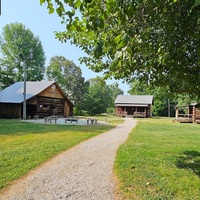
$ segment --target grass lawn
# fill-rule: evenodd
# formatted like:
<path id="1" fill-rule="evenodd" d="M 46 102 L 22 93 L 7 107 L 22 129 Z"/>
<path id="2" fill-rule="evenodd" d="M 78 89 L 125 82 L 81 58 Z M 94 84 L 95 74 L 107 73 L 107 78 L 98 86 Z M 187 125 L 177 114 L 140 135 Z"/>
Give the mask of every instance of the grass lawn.
<path id="1" fill-rule="evenodd" d="M 115 164 L 115 171 L 119 180 L 119 188 L 122 195 L 122 199 L 151 200 L 200 200 L 200 125 L 194 124 L 186 124 L 174 123 L 170 120 L 165 118 L 166 119 L 146 119 L 140 120 L 136 128 L 132 132 L 128 140 L 119 148 Z"/>
<path id="2" fill-rule="evenodd" d="M 23 122 L 18 120 L 6 120 L 0 119 L 0 190 L 6 186 L 12 181 L 20 177 L 28 172 L 32 169 L 51 158 L 55 155 L 81 142 L 99 134 L 108 130 L 115 127 L 115 125 L 123 121 L 118 119 L 120 118 L 106 116 L 107 121 L 112 123 L 108 125 L 95 125 L 91 126 L 81 125 L 75 126 L 77 125 L 39 124 Z M 99 116 L 98 119 L 102 119 Z"/>

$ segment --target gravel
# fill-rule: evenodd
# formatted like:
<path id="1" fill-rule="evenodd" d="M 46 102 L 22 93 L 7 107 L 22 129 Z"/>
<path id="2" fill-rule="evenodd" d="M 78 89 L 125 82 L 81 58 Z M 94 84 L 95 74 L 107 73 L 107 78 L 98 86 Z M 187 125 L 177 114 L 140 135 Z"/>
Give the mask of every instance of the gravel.
<path id="1" fill-rule="evenodd" d="M 81 143 L 78 145 L 62 153 L 30 172 L 27 176 L 23 177 L 16 181 L 3 192 L 0 196 L 0 200 L 79 200 L 113 200 L 117 199 L 115 183 L 113 176 L 113 167 L 117 149 L 127 138 L 130 132 L 135 126 L 137 122 L 135 120 L 126 118 L 124 123 L 120 124 L 115 128 Z"/>

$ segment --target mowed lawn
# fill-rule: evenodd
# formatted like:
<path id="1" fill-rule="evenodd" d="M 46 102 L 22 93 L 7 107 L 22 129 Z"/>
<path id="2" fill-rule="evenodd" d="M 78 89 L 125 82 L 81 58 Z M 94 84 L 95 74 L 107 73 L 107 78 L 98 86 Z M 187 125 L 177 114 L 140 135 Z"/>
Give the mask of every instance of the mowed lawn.
<path id="1" fill-rule="evenodd" d="M 20 177 L 28 172 L 32 169 L 51 158 L 57 154 L 68 149 L 77 144 L 83 141 L 95 136 L 108 130 L 115 127 L 117 123 L 123 122 L 124 121 L 117 118 L 110 118 L 106 117 L 107 121 L 111 121 L 112 123 L 108 125 L 77 125 L 68 125 L 46 124 L 39 124 L 23 122 L 19 120 L 4 120 L 0 119 L 0 190 L 6 186 L 12 181 Z"/>
<path id="2" fill-rule="evenodd" d="M 200 200 L 200 124 L 187 124 L 171 122 L 173 120 L 165 119 L 145 119 L 144 120 L 140 120 L 137 126 L 132 132 L 128 140 L 119 148 L 115 164 L 115 172 L 119 179 L 119 188 L 123 199 L 150 200 Z"/>

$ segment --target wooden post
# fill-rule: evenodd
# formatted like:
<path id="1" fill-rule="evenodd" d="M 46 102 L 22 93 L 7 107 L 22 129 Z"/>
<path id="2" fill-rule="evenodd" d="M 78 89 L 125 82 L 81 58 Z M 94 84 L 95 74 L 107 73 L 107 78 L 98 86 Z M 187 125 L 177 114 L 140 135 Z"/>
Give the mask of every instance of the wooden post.
<path id="1" fill-rule="evenodd" d="M 175 113 L 176 117 L 176 122 L 178 119 L 178 107 L 176 107 L 176 115 Z"/>
<path id="2" fill-rule="evenodd" d="M 170 117 L 170 99 L 168 97 L 168 117 Z"/>
<path id="3" fill-rule="evenodd" d="M 150 117 L 152 117 L 152 105 L 149 106 Z"/>
<path id="4" fill-rule="evenodd" d="M 192 114 L 193 123 L 197 122 L 196 121 L 196 109 L 194 104 L 193 106 L 193 116 Z"/>

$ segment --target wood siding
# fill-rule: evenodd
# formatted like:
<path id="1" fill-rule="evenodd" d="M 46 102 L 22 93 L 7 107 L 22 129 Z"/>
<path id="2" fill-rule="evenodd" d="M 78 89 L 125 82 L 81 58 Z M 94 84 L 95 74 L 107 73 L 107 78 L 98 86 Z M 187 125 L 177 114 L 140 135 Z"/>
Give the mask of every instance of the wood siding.
<path id="1" fill-rule="evenodd" d="M 64 109 L 65 103 L 64 99 L 60 99 L 54 98 L 44 97 L 38 96 L 37 114 L 38 115 L 40 116 L 38 117 L 46 117 L 51 115 L 55 115 L 64 116 Z"/>
<path id="2" fill-rule="evenodd" d="M 17 104 L 5 103 L 0 103 L 0 118 L 20 118 L 21 116 L 21 104 Z"/>
<path id="3" fill-rule="evenodd" d="M 39 94 L 37 95 L 40 96 L 41 96 L 53 98 L 64 99 L 65 97 L 60 88 L 55 84 L 53 84 L 53 85 L 49 87 Z"/>

